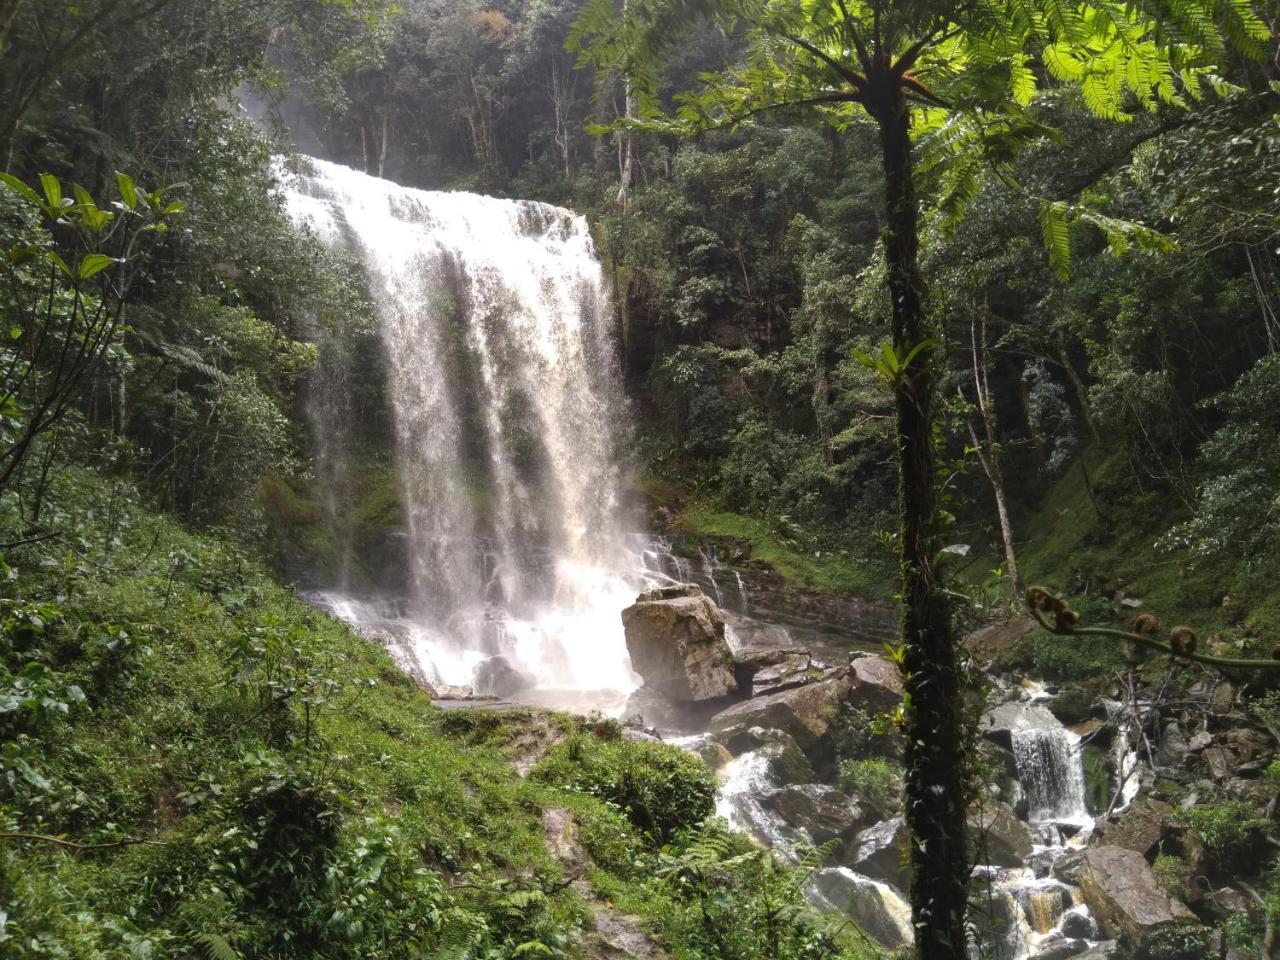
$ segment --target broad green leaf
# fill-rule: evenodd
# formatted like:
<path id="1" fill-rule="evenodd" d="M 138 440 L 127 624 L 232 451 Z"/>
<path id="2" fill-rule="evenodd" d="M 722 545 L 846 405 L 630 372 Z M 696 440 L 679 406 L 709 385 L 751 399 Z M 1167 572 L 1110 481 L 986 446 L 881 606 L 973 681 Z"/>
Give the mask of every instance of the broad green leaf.
<path id="1" fill-rule="evenodd" d="M 45 254 L 45 259 L 52 264 L 65 275 L 69 279 L 73 278 L 73 274 L 70 268 L 62 257 L 56 251 L 47 251 Z"/>
<path id="2" fill-rule="evenodd" d="M 131 211 L 136 209 L 138 202 L 138 192 L 134 180 L 127 174 L 117 171 L 115 175 L 121 198 L 126 207 Z"/>
<path id="3" fill-rule="evenodd" d="M 38 194 L 29 186 L 17 178 L 7 173 L 0 173 L 0 182 L 2 182 L 17 192 L 25 199 L 37 206 L 42 206 L 43 204 Z"/>
<path id="4" fill-rule="evenodd" d="M 55 210 L 61 209 L 63 205 L 63 197 L 61 185 L 57 178 L 47 173 L 41 173 L 40 179 L 49 207 Z"/>
<path id="5" fill-rule="evenodd" d="M 81 261 L 79 267 L 79 279 L 84 280 L 90 278 L 117 262 L 114 258 L 99 253 L 86 255 Z"/>

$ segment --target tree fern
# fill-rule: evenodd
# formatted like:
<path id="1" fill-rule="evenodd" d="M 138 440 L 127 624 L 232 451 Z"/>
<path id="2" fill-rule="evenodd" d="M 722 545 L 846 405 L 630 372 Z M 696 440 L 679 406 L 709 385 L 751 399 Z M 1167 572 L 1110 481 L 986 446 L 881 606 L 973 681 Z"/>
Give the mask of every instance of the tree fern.
<path id="1" fill-rule="evenodd" d="M 224 936 L 216 933 L 202 933 L 195 938 L 206 960 L 241 960 L 242 956 L 230 943 Z"/>

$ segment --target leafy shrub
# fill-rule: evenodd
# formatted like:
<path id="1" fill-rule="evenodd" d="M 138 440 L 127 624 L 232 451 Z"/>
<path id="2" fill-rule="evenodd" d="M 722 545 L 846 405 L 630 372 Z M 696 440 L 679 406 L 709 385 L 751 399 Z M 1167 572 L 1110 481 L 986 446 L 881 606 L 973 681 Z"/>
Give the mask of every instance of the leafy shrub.
<path id="1" fill-rule="evenodd" d="M 896 806 L 901 788 L 901 776 L 889 761 L 879 758 L 841 761 L 839 769 L 839 785 L 841 789 L 864 797 L 879 810 L 884 811 Z"/>
<path id="2" fill-rule="evenodd" d="M 1177 856 L 1161 853 L 1156 858 L 1152 865 L 1157 880 L 1163 890 L 1172 897 L 1181 898 L 1183 893 L 1184 881 L 1184 873 L 1186 869 L 1186 862 Z"/>
<path id="3" fill-rule="evenodd" d="M 1225 800 L 1217 803 L 1191 807 L 1180 811 L 1179 816 L 1202 842 L 1220 868 L 1229 869 L 1234 865 L 1249 860 L 1267 823 L 1249 803 L 1239 800 Z"/>
<path id="4" fill-rule="evenodd" d="M 1213 931 L 1202 926 L 1174 926 L 1157 927 L 1148 934 L 1137 950 L 1135 960 L 1201 960 L 1212 955 L 1210 941 Z"/>
<path id="5" fill-rule="evenodd" d="M 1059 681 L 1084 679 L 1124 668 L 1125 663 L 1120 642 L 1110 638 L 1089 636 L 1059 637 L 1042 630 L 1036 630 L 999 654 L 997 662 L 1001 669 L 1023 671 L 1040 678 Z"/>
<path id="6" fill-rule="evenodd" d="M 714 811 L 715 785 L 703 762 L 682 750 L 659 743 L 601 739 L 577 733 L 551 750 L 534 771 L 536 779 L 593 796 L 617 808 L 635 827 L 648 835 L 656 846 L 672 841 L 679 833 L 696 827 Z"/>

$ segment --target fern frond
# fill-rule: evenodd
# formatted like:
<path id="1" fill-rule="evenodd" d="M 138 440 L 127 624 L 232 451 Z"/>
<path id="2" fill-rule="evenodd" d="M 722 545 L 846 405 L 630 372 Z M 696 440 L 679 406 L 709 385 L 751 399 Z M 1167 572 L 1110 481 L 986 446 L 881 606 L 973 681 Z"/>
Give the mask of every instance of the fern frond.
<path id="1" fill-rule="evenodd" d="M 204 955 L 207 960 L 242 960 L 242 955 L 230 943 L 226 938 L 219 934 L 213 933 L 204 933 L 194 937 Z"/>

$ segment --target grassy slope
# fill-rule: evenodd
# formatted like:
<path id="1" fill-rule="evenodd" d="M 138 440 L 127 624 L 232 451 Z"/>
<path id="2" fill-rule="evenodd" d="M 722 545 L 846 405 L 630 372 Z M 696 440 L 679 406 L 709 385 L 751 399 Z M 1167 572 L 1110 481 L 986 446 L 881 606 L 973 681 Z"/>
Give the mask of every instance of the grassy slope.
<path id="1" fill-rule="evenodd" d="M 768 566 L 789 582 L 818 591 L 856 595 L 871 598 L 885 598 L 893 592 L 887 564 L 874 560 L 852 556 L 848 551 L 812 548 L 802 544 L 803 531 L 789 537 L 762 519 L 733 512 L 712 501 L 693 499 L 688 502 L 675 520 L 675 529 L 693 535 L 729 537 L 751 543 L 751 560 Z"/>
<path id="2" fill-rule="evenodd" d="M 125 485 L 111 485 L 88 473 L 70 472 L 60 482 L 45 523 L 61 535 L 8 551 L 12 572 L 0 601 L 0 834 L 0 910 L 0 955 L 7 957 L 430 956 L 449 943 L 473 943 L 488 956 L 577 956 L 590 913 L 544 848 L 540 811 L 551 805 L 572 808 L 596 862 L 596 887 L 621 896 L 681 959 L 701 956 L 669 893 L 653 879 L 656 849 L 615 807 L 575 789 L 563 760 L 546 775 L 521 780 L 509 764 L 541 716 L 438 712 L 394 666 L 385 652 L 310 609 L 223 541 L 197 537 L 145 509 Z M 589 757 L 597 738 L 590 724 L 554 717 Z M 610 755 L 633 774 L 650 763 L 638 748 L 614 745 Z M 695 776 L 688 755 L 672 750 L 661 776 Z M 81 848 L 14 835 L 39 834 L 97 847 Z M 19 539 L 8 516 L 2 539 Z"/>
<path id="3" fill-rule="evenodd" d="M 1105 603 L 1121 580 L 1126 595 L 1143 599 L 1143 610 L 1156 614 L 1165 624 L 1188 623 L 1203 637 L 1217 636 L 1241 648 L 1280 637 L 1280 583 L 1270 590 L 1242 591 L 1232 568 L 1226 563 L 1192 559 L 1185 551 L 1168 551 L 1157 546 L 1157 540 L 1181 517 L 1171 495 L 1156 493 L 1108 496 L 1125 468 L 1119 457 L 1103 459 L 1091 455 L 1088 464 L 1097 506 L 1078 463 L 1053 485 L 1038 512 L 1021 522 L 1019 559 L 1025 584 L 1038 584 L 1073 597 L 1092 596 L 1090 610 L 1095 617 L 1105 615 Z"/>

